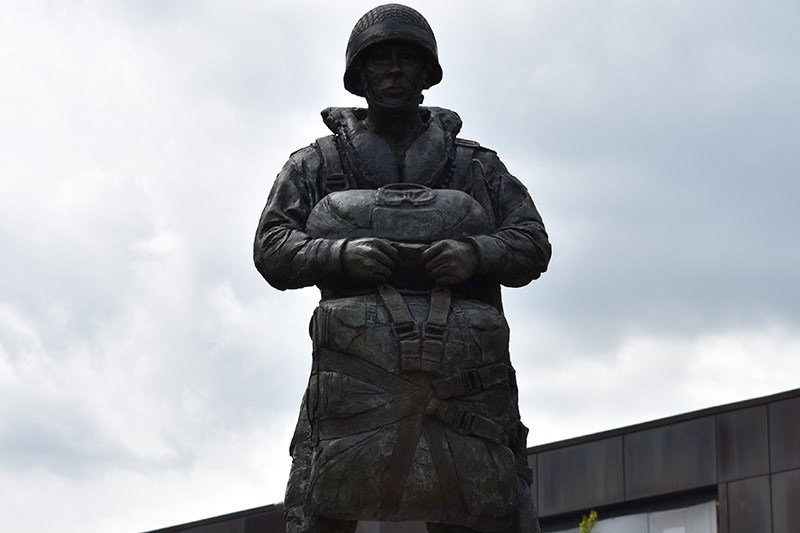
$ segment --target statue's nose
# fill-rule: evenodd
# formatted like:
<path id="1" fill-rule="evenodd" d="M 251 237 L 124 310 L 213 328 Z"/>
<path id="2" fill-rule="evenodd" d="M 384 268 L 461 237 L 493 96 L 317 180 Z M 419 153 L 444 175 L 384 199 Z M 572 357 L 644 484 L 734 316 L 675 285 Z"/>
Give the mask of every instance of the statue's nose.
<path id="1" fill-rule="evenodd" d="M 400 71 L 401 69 L 401 64 L 400 59 L 397 53 L 392 53 L 389 59 L 390 59 L 389 66 L 389 71 Z"/>

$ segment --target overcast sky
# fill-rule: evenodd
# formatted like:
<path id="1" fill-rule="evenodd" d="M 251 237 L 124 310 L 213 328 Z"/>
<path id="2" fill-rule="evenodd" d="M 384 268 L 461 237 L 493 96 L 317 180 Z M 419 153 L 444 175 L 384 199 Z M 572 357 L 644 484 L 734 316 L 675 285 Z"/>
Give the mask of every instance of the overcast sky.
<path id="1" fill-rule="evenodd" d="M 281 501 L 289 466 L 288 445 L 311 361 L 307 322 L 319 296 L 315 289 L 280 292 L 269 287 L 251 266 L 252 235 L 273 179 L 291 152 L 326 134 L 318 112 L 327 106 L 363 104 L 341 87 L 346 40 L 355 21 L 375 3 L 362 1 L 212 0 L 8 0 L 0 8 L 0 532 L 138 532 Z M 800 4 L 793 0 L 531 0 L 511 2 L 408 2 L 424 13 L 436 32 L 445 79 L 426 95 L 426 104 L 455 109 L 465 122 L 461 135 L 493 148 L 530 190 L 548 227 L 554 250 L 550 271 L 528 287 L 504 291 L 523 415 L 535 445 L 800 387 L 800 215 L 796 206 L 800 197 Z"/>

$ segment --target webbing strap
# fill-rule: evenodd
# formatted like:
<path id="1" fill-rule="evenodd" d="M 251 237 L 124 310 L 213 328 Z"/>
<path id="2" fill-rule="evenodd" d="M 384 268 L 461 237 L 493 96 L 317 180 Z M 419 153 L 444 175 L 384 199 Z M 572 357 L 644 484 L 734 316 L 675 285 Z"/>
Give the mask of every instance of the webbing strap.
<path id="1" fill-rule="evenodd" d="M 509 383 L 509 366 L 504 363 L 498 363 L 464 371 L 454 376 L 433 381 L 432 385 L 434 392 L 440 400 L 463 396 L 473 395 L 498 385 Z"/>
<path id="2" fill-rule="evenodd" d="M 433 325 L 443 329 L 446 325 L 450 307 L 451 299 L 451 294 L 449 290 L 445 288 L 439 287 L 431 293 L 431 302 L 428 319 L 426 325 Z"/>
<path id="3" fill-rule="evenodd" d="M 451 294 L 449 289 L 439 287 L 432 292 L 428 317 L 423 329 L 422 339 L 420 351 L 420 370 L 434 375 L 438 373 L 441 360 L 441 356 L 444 346 L 444 337 L 451 301 Z"/>
<path id="4" fill-rule="evenodd" d="M 408 372 L 419 366 L 417 362 L 419 358 L 420 342 L 416 324 L 401 294 L 394 288 L 388 285 L 384 285 L 379 288 L 379 293 L 382 298 L 391 319 L 394 332 L 398 339 L 400 347 L 400 364 L 403 371 Z"/>
<path id="5" fill-rule="evenodd" d="M 474 158 L 476 149 L 480 148 L 479 144 L 473 141 L 469 141 L 464 139 L 457 139 L 454 166 L 454 174 L 459 177 L 463 176 L 465 181 L 465 191 L 469 193 L 484 209 L 492 228 L 496 223 L 491 197 L 488 188 L 483 167 L 479 160 Z"/>
<path id="6" fill-rule="evenodd" d="M 315 430 L 322 440 L 340 438 L 378 429 L 387 425 L 399 422 L 389 466 L 380 508 L 380 516 L 391 516 L 399 510 L 420 438 L 424 433 L 442 489 L 441 494 L 447 514 L 461 516 L 466 509 L 462 493 L 451 489 L 459 486 L 454 460 L 447 436 L 440 424 L 433 421 L 432 417 L 462 434 L 470 434 L 505 446 L 509 446 L 509 437 L 500 425 L 457 404 L 439 400 L 433 396 L 436 387 L 428 379 L 420 383 L 411 382 L 381 367 L 352 354 L 320 348 L 315 353 L 318 371 L 338 372 L 375 385 L 394 395 L 387 403 L 351 416 L 316 421 Z M 483 371 L 482 384 L 489 383 L 492 379 L 499 380 L 499 369 L 502 363 L 480 368 L 477 372 Z M 435 323 L 441 321 L 441 309 L 428 313 Z M 436 381 L 440 389 L 447 388 L 453 377 Z M 470 371 L 456 377 L 463 382 L 462 376 Z M 446 301 L 449 309 L 449 294 Z"/>
<path id="7" fill-rule="evenodd" d="M 348 188 L 348 180 L 343 168 L 340 155 L 336 146 L 334 134 L 316 140 L 316 144 L 321 161 L 322 176 L 322 188 L 326 194 L 332 192 L 344 190 Z"/>
<path id="8" fill-rule="evenodd" d="M 474 156 L 475 151 L 480 145 L 476 142 L 463 139 L 457 139 L 455 146 L 454 171 L 454 175 L 458 177 L 466 180 L 465 187 L 467 191 L 473 186 L 471 170 L 470 166 Z"/>
<path id="9" fill-rule="evenodd" d="M 455 460 L 449 442 L 441 424 L 430 419 L 424 421 L 423 431 L 440 484 L 440 494 L 444 503 L 445 515 L 454 516 L 466 516 L 466 505 L 460 488 L 462 484 L 459 481 L 455 466 Z"/>
<path id="10" fill-rule="evenodd" d="M 395 325 L 405 325 L 409 324 L 414 325 L 414 320 L 401 294 L 395 288 L 388 285 L 383 285 L 379 288 L 379 292 Z"/>
<path id="11" fill-rule="evenodd" d="M 431 397 L 426 409 L 427 414 L 438 419 L 454 429 L 457 433 L 473 435 L 505 446 L 509 446 L 509 436 L 500 425 L 457 404 L 439 400 Z"/>
<path id="12" fill-rule="evenodd" d="M 430 396 L 430 391 L 420 390 L 391 400 L 385 404 L 351 416 L 333 419 L 326 419 L 317 421 L 320 438 L 325 439 L 339 438 L 377 429 L 402 420 L 413 415 L 423 412 Z"/>
<path id="13" fill-rule="evenodd" d="M 399 395 L 404 395 L 419 389 L 418 385 L 373 363 L 353 354 L 334 351 L 326 348 L 318 348 L 315 353 L 316 371 L 332 371 L 342 373 L 364 382 L 369 383 L 392 394 Z"/>
<path id="14" fill-rule="evenodd" d="M 385 285 L 379 288 L 379 293 L 383 300 L 392 322 L 393 328 L 400 344 L 400 366 L 404 373 L 424 372 L 433 375 L 438 374 L 444 343 L 444 337 L 451 301 L 451 293 L 447 288 L 438 287 L 432 292 L 428 317 L 420 335 L 416 324 L 401 294 L 393 287 Z"/>
<path id="15" fill-rule="evenodd" d="M 403 396 L 383 405 L 345 418 L 329 419 L 317 421 L 317 428 L 321 439 L 339 438 L 377 429 L 423 412 L 453 428 L 458 433 L 479 437 L 509 447 L 509 437 L 500 425 L 459 405 L 430 398 L 430 392 L 421 391 Z M 410 444 L 416 445 L 416 441 Z"/>
<path id="16" fill-rule="evenodd" d="M 399 424 L 397 436 L 394 443 L 390 463 L 384 488 L 384 497 L 381 502 L 380 511 L 381 516 L 393 515 L 400 508 L 403 492 L 412 466 L 413 460 L 423 428 L 423 413 L 407 417 Z"/>
<path id="17" fill-rule="evenodd" d="M 334 351 L 326 348 L 318 348 L 315 355 L 317 365 L 316 370 L 338 372 L 383 389 L 395 397 L 385 404 L 348 417 L 317 421 L 317 429 L 321 439 L 337 438 L 375 429 L 396 422 L 421 411 L 428 400 L 430 392 L 394 373 L 352 354 Z"/>
<path id="18" fill-rule="evenodd" d="M 407 380 L 385 369 L 351 354 L 320 348 L 316 353 L 319 371 L 338 372 L 375 385 L 395 396 L 385 404 L 347 417 L 317 421 L 320 437 L 324 439 L 337 438 L 375 429 L 401 420 L 407 417 L 423 412 L 454 428 L 459 433 L 470 434 L 508 446 L 510 438 L 500 425 L 457 404 L 432 397 L 434 392 L 439 396 L 437 389 L 447 389 L 445 383 L 452 383 L 452 379 L 462 379 L 461 375 L 434 381 L 429 388 L 427 383 L 417 384 Z M 484 367 L 477 370 L 487 370 L 486 375 L 495 375 L 499 381 L 498 367 L 505 366 L 501 363 Z"/>

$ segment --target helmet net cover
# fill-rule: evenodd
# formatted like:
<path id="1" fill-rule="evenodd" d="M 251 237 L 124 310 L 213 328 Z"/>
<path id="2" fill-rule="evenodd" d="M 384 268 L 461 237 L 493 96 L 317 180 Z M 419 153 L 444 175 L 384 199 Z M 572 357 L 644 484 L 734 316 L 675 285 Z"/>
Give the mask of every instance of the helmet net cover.
<path id="1" fill-rule="evenodd" d="M 365 96 L 358 77 L 357 71 L 359 56 L 368 48 L 379 43 L 394 40 L 409 42 L 421 48 L 429 58 L 430 74 L 425 87 L 426 89 L 440 82 L 442 78 L 442 69 L 438 61 L 438 48 L 432 29 L 424 17 L 414 9 L 400 4 L 386 4 L 372 9 L 360 18 L 351 32 L 346 51 L 346 70 L 344 76 L 344 85 L 348 91 L 358 96 Z"/>

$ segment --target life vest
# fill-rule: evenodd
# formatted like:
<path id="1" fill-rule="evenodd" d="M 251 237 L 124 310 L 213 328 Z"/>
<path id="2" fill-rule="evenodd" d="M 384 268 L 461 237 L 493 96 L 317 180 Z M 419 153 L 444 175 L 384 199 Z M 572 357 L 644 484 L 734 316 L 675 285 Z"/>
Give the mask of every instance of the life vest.
<path id="1" fill-rule="evenodd" d="M 514 455 L 508 442 L 517 425 L 512 392 L 516 387 L 508 353 L 508 328 L 504 316 L 489 303 L 455 297 L 444 287 L 418 289 L 414 275 L 399 279 L 405 286 L 384 285 L 369 293 L 322 300 L 312 319 L 313 363 L 308 405 L 314 443 L 310 498 L 316 513 L 324 517 L 353 520 L 400 521 L 416 520 L 458 524 L 477 530 L 496 529 L 499 523 L 511 524 L 517 508 L 517 480 Z M 374 236 L 384 238 L 407 250 L 407 262 L 397 270 L 419 269 L 418 254 L 433 241 L 485 233 L 487 225 L 484 209 L 467 194 L 453 190 L 434 190 L 405 184 L 374 190 L 341 191 L 329 194 L 313 209 L 305 231 L 313 237 L 337 238 Z"/>

